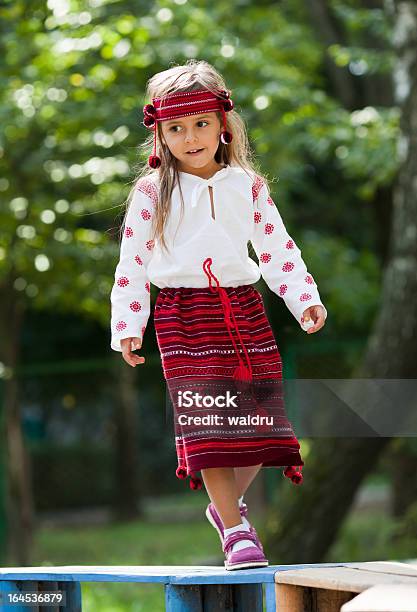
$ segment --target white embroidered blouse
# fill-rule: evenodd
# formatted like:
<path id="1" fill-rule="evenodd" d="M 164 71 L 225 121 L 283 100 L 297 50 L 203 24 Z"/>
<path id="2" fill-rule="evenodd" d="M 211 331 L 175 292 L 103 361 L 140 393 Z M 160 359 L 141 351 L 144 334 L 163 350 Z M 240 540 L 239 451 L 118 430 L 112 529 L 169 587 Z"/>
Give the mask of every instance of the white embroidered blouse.
<path id="1" fill-rule="evenodd" d="M 271 290 L 284 300 L 285 304 L 304 330 L 309 328 L 302 320 L 303 311 L 310 306 L 322 305 L 327 318 L 327 311 L 321 301 L 317 286 L 302 258 L 300 250 L 287 232 L 280 214 L 269 194 L 266 182 L 256 174 L 250 175 L 238 166 L 226 165 L 207 180 L 186 172 L 179 173 L 184 202 L 184 215 L 181 221 L 181 203 L 178 185 L 174 187 L 171 200 L 171 209 L 164 231 L 169 253 L 162 250 L 157 241 L 151 241 L 151 222 L 158 195 L 158 172 L 140 178 L 126 213 L 120 251 L 120 258 L 115 270 L 114 284 L 111 293 L 111 349 L 121 351 L 120 339 L 131 337 L 143 338 L 150 313 L 150 282 L 159 287 L 208 287 L 208 279 L 202 264 L 208 256 L 212 258 L 211 268 L 223 288 L 256 283 L 262 276 Z M 248 240 L 252 244 L 259 261 L 259 265 L 248 255 Z M 209 195 L 212 187 L 212 202 Z"/>

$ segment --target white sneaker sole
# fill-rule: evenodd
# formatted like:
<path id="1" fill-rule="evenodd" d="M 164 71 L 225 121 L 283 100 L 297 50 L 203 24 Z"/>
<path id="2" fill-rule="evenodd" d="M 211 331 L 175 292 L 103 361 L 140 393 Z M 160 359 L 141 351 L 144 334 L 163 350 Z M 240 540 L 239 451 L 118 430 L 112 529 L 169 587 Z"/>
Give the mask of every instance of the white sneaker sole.
<path id="1" fill-rule="evenodd" d="M 249 561 L 236 564 L 228 564 L 227 561 L 224 561 L 225 568 L 228 570 L 242 569 L 247 568 L 252 568 L 259 567 L 268 566 L 269 564 L 268 560 L 264 561 L 255 561 L 251 562 Z"/>

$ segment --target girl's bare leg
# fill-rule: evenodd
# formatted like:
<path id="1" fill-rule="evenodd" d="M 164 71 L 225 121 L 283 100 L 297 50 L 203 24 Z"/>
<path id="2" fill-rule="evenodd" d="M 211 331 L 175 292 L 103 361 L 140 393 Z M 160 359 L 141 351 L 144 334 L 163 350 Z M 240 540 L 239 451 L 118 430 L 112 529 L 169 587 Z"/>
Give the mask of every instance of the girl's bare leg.
<path id="1" fill-rule="evenodd" d="M 234 467 L 223 467 L 221 468 L 207 468 L 201 470 L 202 477 L 207 491 L 211 501 L 214 505 L 226 529 L 237 525 L 242 522 L 238 504 L 238 499 L 239 495 L 235 475 Z"/>
<path id="2" fill-rule="evenodd" d="M 257 465 L 236 467 L 234 468 L 237 487 L 238 497 L 240 497 L 244 494 L 262 466 L 262 464 Z"/>

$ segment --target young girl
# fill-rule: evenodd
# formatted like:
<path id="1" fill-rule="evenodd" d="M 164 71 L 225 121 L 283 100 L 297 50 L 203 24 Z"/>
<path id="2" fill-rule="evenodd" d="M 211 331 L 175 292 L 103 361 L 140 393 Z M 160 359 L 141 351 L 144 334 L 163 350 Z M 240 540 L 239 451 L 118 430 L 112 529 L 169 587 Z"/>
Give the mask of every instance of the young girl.
<path id="1" fill-rule="evenodd" d="M 150 312 L 150 282 L 160 288 L 154 307 L 154 323 L 163 369 L 174 411 L 175 439 L 178 461 L 177 478 L 191 477 L 190 487 L 199 490 L 203 482 L 194 473 L 200 470 L 210 501 L 205 514 L 220 536 L 227 570 L 268 565 L 255 529 L 249 522 L 243 496 L 261 467 L 285 467 L 284 474 L 297 484 L 302 482 L 300 447 L 285 413 L 282 389 L 282 360 L 259 292 L 253 286 L 262 276 L 272 291 L 281 297 L 302 328 L 310 334 L 322 329 L 327 315 L 314 282 L 270 195 L 266 179 L 254 169 L 245 127 L 221 75 L 206 61 L 189 60 L 184 66 L 176 66 L 155 75 L 148 81 L 147 98 L 153 100 L 143 107 L 143 125 L 153 131 L 143 148 L 154 147 L 147 166 L 143 167 L 128 198 L 129 203 L 122 228 L 120 255 L 112 291 L 111 348 L 122 353 L 124 360 L 133 367 L 146 361 L 133 350 L 140 348 Z M 259 260 L 259 266 L 248 255 L 249 240 Z"/>

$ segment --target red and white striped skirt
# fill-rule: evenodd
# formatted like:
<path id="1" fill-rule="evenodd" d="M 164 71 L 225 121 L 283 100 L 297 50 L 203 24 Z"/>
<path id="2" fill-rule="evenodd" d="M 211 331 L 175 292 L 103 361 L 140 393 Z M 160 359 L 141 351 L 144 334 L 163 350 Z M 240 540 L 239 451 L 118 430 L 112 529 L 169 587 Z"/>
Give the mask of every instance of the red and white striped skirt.
<path id="1" fill-rule="evenodd" d="M 300 446 L 285 412 L 282 382 L 282 360 L 264 306 L 261 294 L 251 285 L 221 288 L 210 268 L 211 260 L 207 259 L 210 285 L 204 288 L 172 287 L 162 288 L 157 297 L 154 312 L 154 323 L 165 378 L 173 411 L 176 449 L 178 461 L 177 478 L 191 477 L 190 488 L 200 490 L 203 481 L 194 474 L 204 468 L 260 465 L 267 467 L 285 467 L 283 473 L 296 484 L 301 484 L 303 462 L 300 455 Z M 212 288 L 211 277 L 216 280 L 217 287 Z M 201 402 L 196 401 L 197 393 Z"/>

